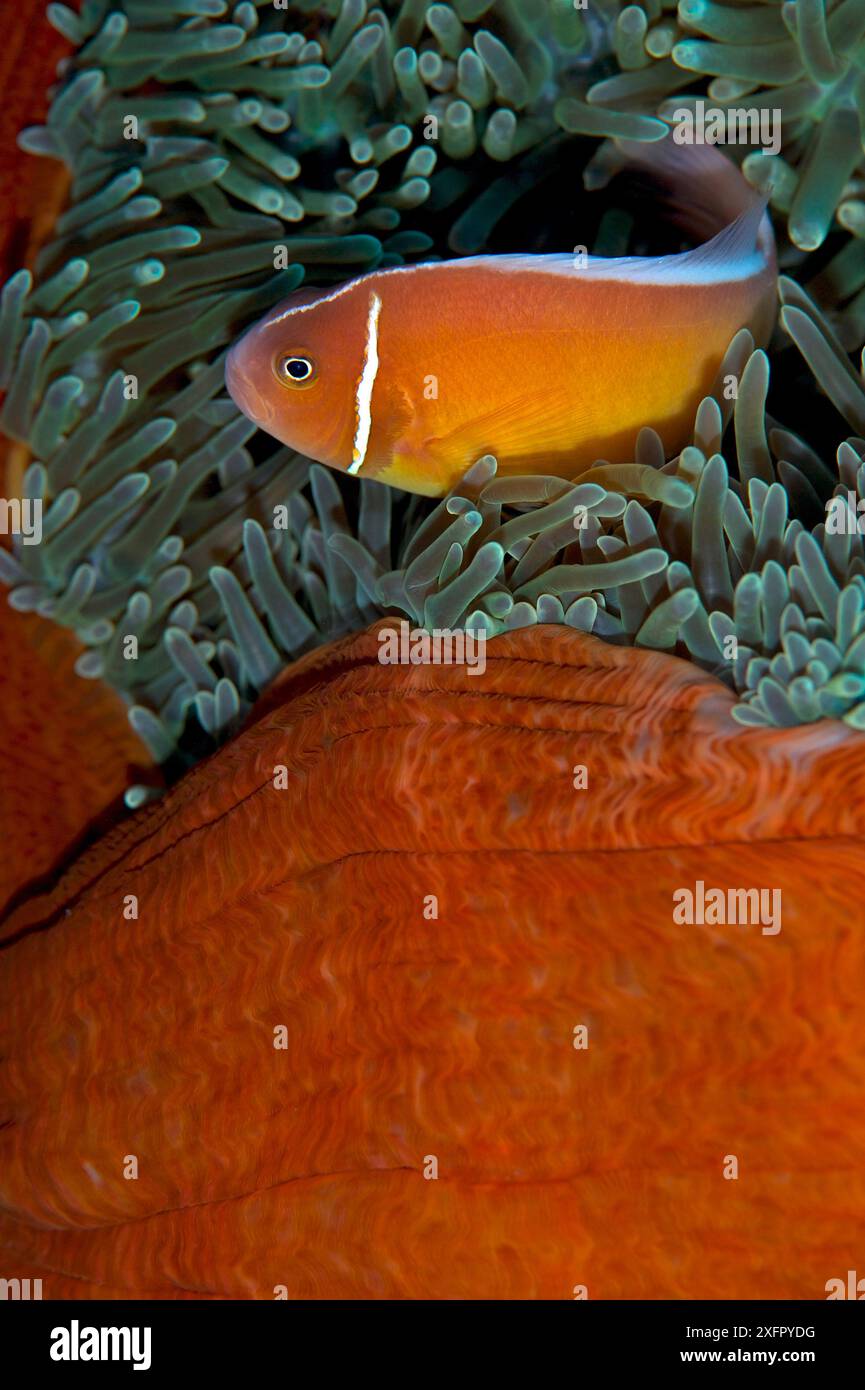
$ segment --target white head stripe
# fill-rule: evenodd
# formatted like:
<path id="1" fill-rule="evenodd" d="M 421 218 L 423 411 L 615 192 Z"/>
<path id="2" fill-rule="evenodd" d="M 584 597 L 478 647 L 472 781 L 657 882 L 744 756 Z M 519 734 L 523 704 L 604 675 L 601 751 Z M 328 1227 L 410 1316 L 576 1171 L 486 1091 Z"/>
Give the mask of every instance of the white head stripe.
<path id="1" fill-rule="evenodd" d="M 356 428 L 353 447 L 353 459 L 347 471 L 356 474 L 364 463 L 371 429 L 371 398 L 379 364 L 378 349 L 378 321 L 381 308 L 381 299 L 374 291 L 370 296 L 364 361 L 356 392 Z"/>

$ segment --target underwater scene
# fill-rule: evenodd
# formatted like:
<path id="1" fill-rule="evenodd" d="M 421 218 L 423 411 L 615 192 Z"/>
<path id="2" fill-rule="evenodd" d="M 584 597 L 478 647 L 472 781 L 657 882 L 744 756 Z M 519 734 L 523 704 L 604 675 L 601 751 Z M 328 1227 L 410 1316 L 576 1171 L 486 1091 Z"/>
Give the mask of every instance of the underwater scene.
<path id="1" fill-rule="evenodd" d="M 730 1345 L 745 1304 L 790 1301 L 777 1359 L 814 1360 L 810 1304 L 865 1300 L 865 0 L 69 0 L 23 0 L 3 12 L 0 233 L 0 1294 L 20 1304 L 101 1302 L 564 1301 L 623 1305 L 714 1304 L 675 1346 Z M 112 1359 L 98 1328 L 54 1328 L 52 1361 Z"/>

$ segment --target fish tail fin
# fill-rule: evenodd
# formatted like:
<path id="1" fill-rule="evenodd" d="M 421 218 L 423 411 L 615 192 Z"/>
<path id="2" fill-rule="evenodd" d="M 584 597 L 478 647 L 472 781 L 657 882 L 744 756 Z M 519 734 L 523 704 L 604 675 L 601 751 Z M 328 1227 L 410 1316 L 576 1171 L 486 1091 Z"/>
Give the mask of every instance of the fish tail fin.
<path id="1" fill-rule="evenodd" d="M 668 206 L 674 221 L 691 236 L 700 241 L 715 240 L 721 233 L 727 241 L 726 251 L 758 251 L 773 270 L 776 266 L 775 238 L 766 207 L 768 201 L 753 189 L 733 160 L 715 145 L 677 144 L 669 134 L 661 140 L 652 142 L 616 141 L 612 153 L 612 170 L 633 170 L 648 181 Z"/>

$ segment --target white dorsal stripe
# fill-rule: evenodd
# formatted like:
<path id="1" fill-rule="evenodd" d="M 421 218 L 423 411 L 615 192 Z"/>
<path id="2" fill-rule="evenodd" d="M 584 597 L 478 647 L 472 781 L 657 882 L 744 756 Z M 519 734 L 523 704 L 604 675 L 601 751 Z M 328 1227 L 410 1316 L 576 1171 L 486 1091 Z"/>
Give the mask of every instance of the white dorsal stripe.
<path id="1" fill-rule="evenodd" d="M 765 269 L 773 243 L 773 233 L 767 216 L 763 214 L 755 233 L 756 245 L 735 247 L 735 254 L 712 255 L 710 250 L 732 232 L 737 223 L 732 223 L 714 238 L 688 252 L 654 257 L 603 258 L 590 255 L 578 261 L 572 253 L 478 255 L 451 260 L 424 262 L 369 272 L 306 305 L 289 306 L 267 321 L 269 326 L 331 303 L 354 290 L 365 280 L 386 278 L 426 271 L 446 271 L 480 267 L 504 274 L 526 271 L 569 278 L 578 283 L 581 276 L 593 280 L 662 285 L 701 285 L 722 284 L 754 277 Z"/>
<path id="2" fill-rule="evenodd" d="M 377 280 L 426 271 L 447 271 L 479 267 L 503 274 L 524 272 L 564 277 L 577 284 L 583 278 L 593 281 L 664 285 L 700 285 L 723 284 L 751 278 L 765 270 L 767 255 L 763 238 L 754 253 L 724 262 L 699 262 L 691 251 L 668 256 L 608 258 L 588 256 L 581 263 L 570 253 L 555 253 L 546 255 L 520 254 L 468 257 L 447 261 L 436 261 L 389 268 L 385 271 L 373 272 Z M 361 281 L 355 280 L 310 304 L 289 307 L 268 321 L 268 326 L 329 304 L 356 288 Z"/>
<path id="3" fill-rule="evenodd" d="M 318 308 L 321 304 L 329 303 L 354 289 L 358 281 L 354 280 L 340 286 L 330 294 L 323 294 L 321 298 L 305 305 L 290 305 L 273 317 L 267 320 L 267 325 L 272 326 L 283 321 L 286 317 L 291 317 Z"/>
<path id="4" fill-rule="evenodd" d="M 382 303 L 377 293 L 373 291 L 370 296 L 364 361 L 356 392 L 356 426 L 353 448 L 353 457 L 347 471 L 353 474 L 359 471 L 365 460 L 372 425 L 371 399 L 379 364 L 378 347 L 378 321 Z"/>

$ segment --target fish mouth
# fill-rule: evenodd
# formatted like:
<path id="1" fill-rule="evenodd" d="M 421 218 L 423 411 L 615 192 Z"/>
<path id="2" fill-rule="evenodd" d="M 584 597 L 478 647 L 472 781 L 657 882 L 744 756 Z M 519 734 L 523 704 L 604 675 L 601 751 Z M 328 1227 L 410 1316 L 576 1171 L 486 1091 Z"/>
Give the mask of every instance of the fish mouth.
<path id="1" fill-rule="evenodd" d="M 248 341 L 248 337 L 244 337 L 229 350 L 225 365 L 225 383 L 228 394 L 244 415 L 256 424 L 267 429 L 274 411 L 256 387 L 254 363 L 250 361 L 252 345 Z"/>
<path id="2" fill-rule="evenodd" d="M 248 364 L 246 360 L 245 344 L 242 338 L 240 343 L 235 343 L 225 360 L 225 386 L 236 407 L 257 424 L 261 416 L 259 395 L 249 378 Z"/>

